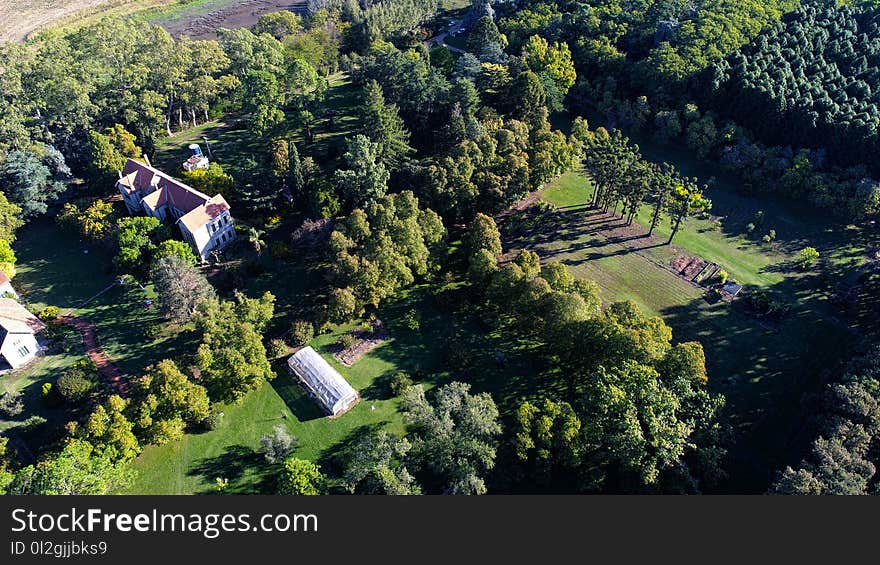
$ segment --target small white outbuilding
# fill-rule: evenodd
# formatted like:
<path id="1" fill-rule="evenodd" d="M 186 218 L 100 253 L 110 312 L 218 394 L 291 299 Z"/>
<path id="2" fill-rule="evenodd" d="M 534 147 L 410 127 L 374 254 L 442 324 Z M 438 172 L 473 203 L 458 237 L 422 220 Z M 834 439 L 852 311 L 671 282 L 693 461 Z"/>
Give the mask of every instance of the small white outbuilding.
<path id="1" fill-rule="evenodd" d="M 288 359 L 288 365 L 291 370 L 314 397 L 325 411 L 332 416 L 336 416 L 345 412 L 354 406 L 360 398 L 356 390 L 319 354 L 311 347 L 304 347 L 297 352 Z"/>

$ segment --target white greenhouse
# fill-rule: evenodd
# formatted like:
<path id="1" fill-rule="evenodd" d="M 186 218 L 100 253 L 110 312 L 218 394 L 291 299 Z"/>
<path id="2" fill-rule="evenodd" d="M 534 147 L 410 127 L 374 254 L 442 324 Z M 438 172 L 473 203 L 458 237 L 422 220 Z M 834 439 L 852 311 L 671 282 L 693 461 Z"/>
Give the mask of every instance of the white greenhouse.
<path id="1" fill-rule="evenodd" d="M 288 359 L 288 365 L 291 370 L 324 409 L 332 416 L 342 414 L 354 406 L 360 400 L 357 392 L 326 360 L 311 347 L 304 347 Z"/>

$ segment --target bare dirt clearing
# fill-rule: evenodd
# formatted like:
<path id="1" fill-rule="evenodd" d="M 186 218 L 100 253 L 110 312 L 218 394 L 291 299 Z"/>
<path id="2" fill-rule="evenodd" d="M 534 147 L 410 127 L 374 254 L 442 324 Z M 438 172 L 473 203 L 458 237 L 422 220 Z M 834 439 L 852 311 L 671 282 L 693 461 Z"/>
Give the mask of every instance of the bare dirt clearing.
<path id="1" fill-rule="evenodd" d="M 216 0 L 183 10 L 166 19 L 160 19 L 155 22 L 163 26 L 175 37 L 185 36 L 195 39 L 210 39 L 216 37 L 216 31 L 221 27 L 233 29 L 253 26 L 262 15 L 282 10 L 288 10 L 301 14 L 305 12 L 306 6 L 305 0 Z"/>

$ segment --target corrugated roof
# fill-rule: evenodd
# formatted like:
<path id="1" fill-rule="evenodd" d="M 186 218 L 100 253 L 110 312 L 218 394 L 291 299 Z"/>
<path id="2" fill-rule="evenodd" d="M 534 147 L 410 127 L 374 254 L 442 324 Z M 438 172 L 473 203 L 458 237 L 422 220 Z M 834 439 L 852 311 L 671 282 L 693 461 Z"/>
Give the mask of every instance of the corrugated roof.
<path id="1" fill-rule="evenodd" d="M 288 366 L 313 392 L 326 410 L 335 415 L 341 406 L 345 406 L 357 399 L 357 391 L 319 354 L 311 347 L 304 347 L 288 359 Z"/>

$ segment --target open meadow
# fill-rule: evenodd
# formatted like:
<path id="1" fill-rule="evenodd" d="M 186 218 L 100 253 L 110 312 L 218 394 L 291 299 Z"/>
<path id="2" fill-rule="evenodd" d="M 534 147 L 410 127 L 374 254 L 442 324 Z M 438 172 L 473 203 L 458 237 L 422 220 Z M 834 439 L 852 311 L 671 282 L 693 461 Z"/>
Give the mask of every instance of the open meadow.
<path id="1" fill-rule="evenodd" d="M 632 300 L 646 311 L 663 317 L 673 329 L 677 341 L 698 340 L 705 347 L 711 387 L 729 398 L 727 413 L 737 433 L 731 475 L 735 477 L 732 492 L 752 491 L 770 480 L 769 471 L 790 462 L 800 450 L 798 416 L 803 396 L 819 392 L 832 371 L 846 360 L 864 332 L 876 332 L 863 318 L 876 312 L 876 300 L 862 300 L 859 308 L 844 312 L 829 302 L 829 296 L 842 285 L 849 284 L 851 270 L 863 264 L 867 250 L 877 245 L 876 235 L 871 230 L 840 226 L 818 213 L 781 200 L 741 196 L 732 190 L 731 179 L 720 174 L 709 194 L 714 203 L 711 219 L 692 218 L 670 246 L 666 244 L 670 231 L 669 219 L 663 218 L 651 239 L 646 237 L 653 210 L 646 204 L 630 227 L 621 219 L 586 206 L 593 189 L 582 173 L 571 172 L 551 183 L 541 197 L 557 208 L 508 241 L 512 248 L 535 249 L 544 260 L 558 260 L 568 265 L 578 276 L 597 281 L 606 301 Z M 674 272 L 673 261 L 681 256 L 697 256 L 718 264 L 750 290 L 763 290 L 786 305 L 789 313 L 773 324 L 750 313 L 740 298 L 729 303 L 710 299 L 707 290 Z M 820 249 L 824 258 L 818 271 L 802 273 L 790 265 L 796 250 L 808 244 Z M 650 157 L 669 160 L 689 174 L 705 174 L 711 170 L 680 159 L 684 151 L 662 146 L 643 151 Z M 743 231 L 758 210 L 764 211 L 764 230 L 777 229 L 777 240 L 768 245 Z"/>

